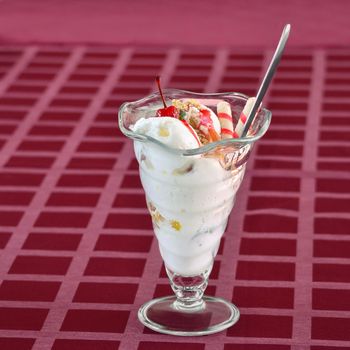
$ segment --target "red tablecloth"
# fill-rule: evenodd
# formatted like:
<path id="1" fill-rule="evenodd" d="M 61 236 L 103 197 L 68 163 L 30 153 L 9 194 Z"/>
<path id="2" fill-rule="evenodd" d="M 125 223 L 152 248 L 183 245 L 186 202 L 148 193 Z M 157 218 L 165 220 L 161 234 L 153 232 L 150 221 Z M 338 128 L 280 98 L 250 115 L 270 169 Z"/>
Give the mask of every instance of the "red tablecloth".
<path id="1" fill-rule="evenodd" d="M 241 309 L 241 318 L 237 325 L 224 332 L 210 336 L 185 338 L 162 335 L 146 330 L 137 320 L 137 310 L 142 303 L 154 297 L 171 294 L 148 216 L 131 143 L 117 129 L 117 107 L 123 101 L 136 99 L 149 93 L 154 86 L 154 76 L 161 74 L 164 86 L 200 91 L 238 91 L 253 95 L 272 55 L 270 51 L 260 52 L 245 50 L 204 50 L 119 47 L 55 47 L 0 47 L 0 279 L 0 350 L 79 349 L 161 350 L 293 350 L 297 349 L 330 350 L 349 348 L 350 340 L 350 160 L 350 87 L 350 50 L 289 50 L 265 101 L 273 113 L 272 125 L 267 135 L 255 147 L 210 279 L 208 293 L 232 300 Z"/>

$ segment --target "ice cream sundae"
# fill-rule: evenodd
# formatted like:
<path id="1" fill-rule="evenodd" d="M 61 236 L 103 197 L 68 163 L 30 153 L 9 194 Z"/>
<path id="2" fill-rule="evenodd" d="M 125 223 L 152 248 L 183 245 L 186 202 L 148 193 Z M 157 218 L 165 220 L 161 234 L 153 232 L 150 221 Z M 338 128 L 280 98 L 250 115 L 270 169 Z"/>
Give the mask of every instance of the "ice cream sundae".
<path id="1" fill-rule="evenodd" d="M 222 299 L 207 296 L 203 296 L 218 248 L 234 203 L 236 194 L 244 175 L 246 162 L 253 144 L 266 132 L 270 121 L 271 113 L 264 109 L 259 110 L 246 136 L 242 137 L 246 119 L 255 100 L 239 93 L 200 94 L 174 89 L 161 90 L 158 79 L 159 92 L 137 101 L 123 104 L 119 112 L 119 125 L 124 134 L 134 140 L 135 155 L 138 161 L 141 180 L 146 196 L 147 206 L 150 213 L 161 253 L 171 285 L 175 295 L 150 301 L 141 307 L 138 315 L 141 322 L 152 329 L 160 332 L 181 335 L 197 335 L 214 333 L 236 323 L 239 317 L 239 311 L 234 305 Z"/>

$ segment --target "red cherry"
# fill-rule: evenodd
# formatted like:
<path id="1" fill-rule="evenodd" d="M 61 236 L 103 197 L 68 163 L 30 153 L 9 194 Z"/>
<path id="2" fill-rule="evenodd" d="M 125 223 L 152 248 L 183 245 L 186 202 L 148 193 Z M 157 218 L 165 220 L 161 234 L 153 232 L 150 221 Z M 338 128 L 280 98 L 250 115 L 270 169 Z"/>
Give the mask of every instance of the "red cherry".
<path id="1" fill-rule="evenodd" d="M 158 110 L 157 112 L 157 116 L 162 117 L 166 117 L 164 116 L 178 118 L 179 116 L 179 112 L 178 110 L 175 106 L 171 106 L 167 107 L 162 91 L 160 84 L 160 77 L 158 76 L 157 75 L 156 80 L 159 91 L 164 107 L 164 108 Z"/>
<path id="2" fill-rule="evenodd" d="M 162 117 L 166 117 L 164 116 L 177 118 L 179 117 L 179 113 L 178 109 L 174 106 L 168 106 L 170 107 L 163 108 L 158 110 L 157 112 L 157 116 Z"/>

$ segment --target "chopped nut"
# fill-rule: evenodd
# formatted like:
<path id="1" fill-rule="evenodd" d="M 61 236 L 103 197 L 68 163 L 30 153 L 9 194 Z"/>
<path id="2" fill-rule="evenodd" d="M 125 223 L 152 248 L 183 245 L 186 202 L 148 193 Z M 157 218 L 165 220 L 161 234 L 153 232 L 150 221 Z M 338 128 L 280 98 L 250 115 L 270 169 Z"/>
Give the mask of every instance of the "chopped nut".
<path id="1" fill-rule="evenodd" d="M 143 163 L 145 164 L 147 168 L 151 170 L 155 168 L 154 167 L 151 161 L 142 153 L 141 154 L 141 159 L 140 157 L 141 162 L 145 162 Z"/>
<path id="2" fill-rule="evenodd" d="M 148 208 L 151 213 L 157 210 L 156 209 L 156 208 L 150 200 L 147 204 Z"/>
<path id="3" fill-rule="evenodd" d="M 187 111 L 188 111 L 191 106 L 195 107 L 199 109 L 201 107 L 200 103 L 196 100 L 194 99 L 190 99 L 185 101 L 174 99 L 172 101 L 172 105 L 181 110 L 181 109 Z"/>
<path id="4" fill-rule="evenodd" d="M 181 223 L 180 222 L 176 220 L 172 220 L 171 222 L 170 220 L 170 223 L 172 227 L 173 228 L 177 231 L 180 231 L 182 226 L 181 227 Z"/>
<path id="5" fill-rule="evenodd" d="M 183 175 L 192 171 L 194 166 L 192 162 L 190 162 L 179 168 L 174 169 L 173 171 L 173 175 Z"/>
<path id="6" fill-rule="evenodd" d="M 149 201 L 148 203 L 147 201 L 147 206 L 152 218 L 153 223 L 157 226 L 160 226 L 158 225 L 161 221 L 162 223 L 165 219 L 158 211 L 156 207 L 155 207 L 151 201 Z"/>
<path id="7" fill-rule="evenodd" d="M 204 145 L 208 143 L 209 143 L 209 141 L 204 134 L 198 132 L 197 134 L 202 144 Z"/>
<path id="8" fill-rule="evenodd" d="M 151 213 L 152 219 L 156 224 L 160 224 L 159 223 L 164 221 L 165 220 L 163 216 L 157 211 L 155 212 L 152 214 Z"/>
<path id="9" fill-rule="evenodd" d="M 189 99 L 187 102 L 188 104 L 193 106 L 199 109 L 201 108 L 201 105 L 200 104 L 197 100 L 193 99 Z"/>
<path id="10" fill-rule="evenodd" d="M 159 136 L 164 137 L 168 137 L 170 134 L 168 129 L 163 127 L 162 126 L 159 130 Z"/>

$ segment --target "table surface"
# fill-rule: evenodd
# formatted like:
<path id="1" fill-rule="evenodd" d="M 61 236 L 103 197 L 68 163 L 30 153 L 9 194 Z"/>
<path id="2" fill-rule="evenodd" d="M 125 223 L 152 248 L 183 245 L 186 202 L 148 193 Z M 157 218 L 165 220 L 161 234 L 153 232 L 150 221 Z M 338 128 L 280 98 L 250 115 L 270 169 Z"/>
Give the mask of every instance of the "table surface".
<path id="1" fill-rule="evenodd" d="M 303 349 L 322 350 L 349 349 L 350 337 L 350 164 L 349 160 L 350 124 L 350 50 L 288 50 L 265 101 L 273 113 L 271 129 L 254 149 L 211 276 L 207 293 L 231 300 L 241 309 L 241 321 L 227 331 L 205 337 L 176 338 L 146 330 L 137 320 L 137 310 L 142 303 L 154 297 L 171 294 L 148 216 L 131 143 L 117 129 L 116 114 L 118 105 L 125 100 L 134 100 L 149 93 L 154 87 L 154 76 L 161 74 L 164 86 L 197 91 L 239 91 L 253 95 L 273 53 L 266 51 L 217 49 L 193 50 L 186 48 L 67 46 L 0 46 L 0 280 L 0 350 L 73 349 L 172 350 L 286 350 Z"/>
<path id="2" fill-rule="evenodd" d="M 195 46 L 267 48 L 274 48 L 285 24 L 292 23 L 292 29 L 288 47 L 348 47 L 350 35 L 349 17 L 350 5 L 349 0 L 290 0 L 286 1 L 276 0 L 178 0 L 174 1 L 154 0 L 97 0 L 0 0 L 0 42 L 41 43 L 49 43 L 144 44 Z"/>

